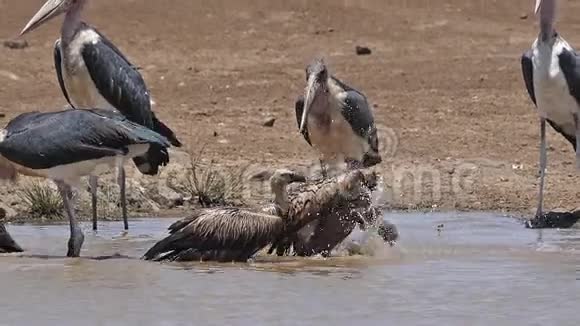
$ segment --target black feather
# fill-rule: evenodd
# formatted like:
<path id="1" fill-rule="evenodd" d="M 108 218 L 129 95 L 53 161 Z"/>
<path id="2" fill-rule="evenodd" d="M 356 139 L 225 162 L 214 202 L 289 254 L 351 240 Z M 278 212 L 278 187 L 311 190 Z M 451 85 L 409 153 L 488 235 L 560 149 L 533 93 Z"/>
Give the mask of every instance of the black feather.
<path id="1" fill-rule="evenodd" d="M 89 73 L 99 92 L 107 102 L 130 120 L 146 127 L 166 137 L 172 145 L 180 148 L 181 144 L 171 129 L 157 119 L 151 109 L 150 95 L 144 80 L 138 70 L 122 53 L 119 49 L 102 34 L 95 29 L 85 24 L 82 28 L 94 30 L 101 38 L 98 42 L 85 44 L 82 49 L 82 56 Z M 166 149 L 153 145 L 145 156 L 134 158 L 134 162 L 141 172 L 148 175 L 156 175 L 160 167 L 169 163 L 169 155 Z"/>
<path id="2" fill-rule="evenodd" d="M 182 143 L 177 139 L 177 137 L 173 131 L 156 117 L 154 113 L 153 114 L 153 130 L 167 138 L 172 145 L 176 147 L 181 147 Z"/>
<path id="3" fill-rule="evenodd" d="M 107 110 L 66 110 L 58 112 L 36 113 L 28 113 L 18 116 L 5 127 L 6 135 L 4 141 L 0 142 L 0 153 L 9 160 L 23 166 L 33 169 L 46 169 L 61 165 L 113 156 L 126 154 L 130 145 L 145 144 L 166 149 L 170 145 L 165 138 L 151 130 L 128 120 L 120 114 Z"/>
<path id="4" fill-rule="evenodd" d="M 55 42 L 54 47 L 54 64 L 57 76 L 57 79 L 62 92 L 65 98 L 71 107 L 74 108 L 74 106 L 71 101 L 65 86 L 62 71 L 62 65 L 61 44 L 61 40 L 59 39 Z"/>

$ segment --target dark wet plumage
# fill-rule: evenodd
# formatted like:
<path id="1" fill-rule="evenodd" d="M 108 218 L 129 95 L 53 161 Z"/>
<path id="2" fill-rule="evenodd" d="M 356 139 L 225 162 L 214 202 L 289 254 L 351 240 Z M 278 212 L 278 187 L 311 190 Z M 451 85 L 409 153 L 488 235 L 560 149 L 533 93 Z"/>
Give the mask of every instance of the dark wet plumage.
<path id="1" fill-rule="evenodd" d="M 284 232 L 285 224 L 281 217 L 248 211 L 238 208 L 209 208 L 196 210 L 190 217 L 176 222 L 169 227 L 170 236 L 160 241 L 143 256 L 145 260 L 195 261 L 206 260 L 225 261 L 246 261 L 265 246 L 272 242 L 276 235 Z"/>
<path id="2" fill-rule="evenodd" d="M 336 210 L 349 210 L 369 201 L 367 191 L 369 185 L 376 185 L 376 174 L 365 174 L 360 171 L 353 171 L 331 181 L 327 180 L 315 185 L 306 185 L 302 191 L 294 192 L 281 198 L 275 198 L 275 204 L 264 209 L 263 213 L 237 208 L 212 208 L 195 210 L 191 217 L 175 222 L 169 229 L 170 235 L 159 242 L 142 257 L 147 260 L 206 260 L 229 261 L 245 261 L 270 244 L 272 250 L 287 242 L 288 236 L 295 233 L 309 223 Z M 280 184 L 276 182 L 277 173 L 270 179 L 273 185 Z M 280 194 L 279 190 L 274 190 L 274 194 Z M 284 188 L 289 183 L 281 183 Z"/>
<path id="3" fill-rule="evenodd" d="M 370 195 L 377 185 L 378 174 L 371 171 L 355 170 L 339 176 L 292 187 L 289 193 L 290 201 L 297 206 L 306 194 L 315 194 L 320 201 L 330 204 L 319 217 L 306 224 L 302 224 L 302 228 L 295 228 L 288 231 L 286 236 L 270 249 L 270 253 L 276 251 L 276 255 L 285 255 L 292 254 L 302 256 L 309 256 L 317 254 L 329 254 L 331 250 L 346 238 L 352 231 L 357 224 L 365 225 L 376 218 L 371 216 L 377 213 L 371 207 Z M 352 195 L 346 200 L 340 201 L 341 195 L 345 195 L 352 190 Z M 332 202 L 338 198 L 339 202 Z M 356 187 L 347 190 L 351 186 Z M 307 230 L 313 233 L 307 234 Z"/>
<path id="4" fill-rule="evenodd" d="M 149 129 L 130 121 L 122 115 L 108 110 L 95 109 L 93 110 L 70 110 L 43 113 L 37 112 L 21 114 L 8 123 L 5 128 L 6 134 L 0 145 L 0 153 L 8 160 L 30 169 L 47 169 L 59 166 L 84 161 L 127 154 L 129 145 L 148 144 L 166 152 L 170 145 L 167 139 Z"/>
<path id="5" fill-rule="evenodd" d="M 525 223 L 526 228 L 534 229 L 555 228 L 570 228 L 574 226 L 580 219 L 580 209 L 579 211 L 567 212 L 546 212 L 541 216 L 532 218 Z"/>

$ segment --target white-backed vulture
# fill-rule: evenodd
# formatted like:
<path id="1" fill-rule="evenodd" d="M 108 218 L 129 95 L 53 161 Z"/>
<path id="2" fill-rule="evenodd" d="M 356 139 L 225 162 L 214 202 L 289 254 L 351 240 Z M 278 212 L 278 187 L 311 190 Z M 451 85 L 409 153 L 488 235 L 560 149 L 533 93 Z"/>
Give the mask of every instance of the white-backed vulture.
<path id="1" fill-rule="evenodd" d="M 316 181 L 306 184 L 299 184 L 294 187 L 290 187 L 289 196 L 291 203 L 298 204 L 299 198 L 305 194 L 316 193 L 320 201 L 332 201 L 333 195 L 331 189 L 340 187 L 349 184 L 348 180 L 356 176 L 360 176 L 364 182 L 358 197 L 344 203 L 335 205 L 331 209 L 326 211 L 317 218 L 306 224 L 301 228 L 292 232 L 287 232 L 286 237 L 271 247 L 268 253 L 272 253 L 275 249 L 278 255 L 287 255 L 293 252 L 295 255 L 306 256 L 327 252 L 331 250 L 352 232 L 356 224 L 365 225 L 370 218 L 371 206 L 370 196 L 377 184 L 377 174 L 369 170 L 354 170 L 341 175 Z M 265 208 L 266 211 L 272 208 Z"/>
<path id="2" fill-rule="evenodd" d="M 395 227 L 382 219 L 382 213 L 378 208 L 371 206 L 370 193 L 376 185 L 377 179 L 376 173 L 368 170 L 358 171 L 366 175 L 366 179 L 373 182 L 368 183 L 368 191 L 365 195 L 367 200 L 359 201 L 356 206 L 337 206 L 332 210 L 309 223 L 295 233 L 288 233 L 287 237 L 278 243 L 276 248 L 272 247 L 268 253 L 272 253 L 275 248 L 277 255 L 285 255 L 292 254 L 300 256 L 309 256 L 318 254 L 327 255 L 351 233 L 357 224 L 364 230 L 369 226 L 377 226 L 377 231 L 384 241 L 392 245 L 397 238 L 398 234 Z M 332 184 L 340 184 L 340 178 L 345 176 L 330 178 L 307 184 L 301 184 L 290 190 L 290 200 L 298 194 L 308 192 L 318 192 Z"/>
<path id="3" fill-rule="evenodd" d="M 398 232 L 395 226 L 382 218 L 382 211 L 374 207 L 363 207 L 349 212 L 330 214 L 310 223 L 295 234 L 291 241 L 294 256 L 310 256 L 320 254 L 324 256 L 329 256 L 332 250 L 345 240 L 358 225 L 361 230 L 373 230 L 388 244 L 393 246 L 398 237 Z M 287 246 L 283 252 L 279 250 L 278 254 L 289 254 L 290 250 Z"/>
<path id="4" fill-rule="evenodd" d="M 289 235 L 293 234 L 310 222 L 337 209 L 355 208 L 368 201 L 368 186 L 376 184 L 376 175 L 369 175 L 355 170 L 338 178 L 333 182 L 326 182 L 324 187 L 318 187 L 316 191 L 306 191 L 295 193 L 289 196 L 286 189 L 288 184 L 294 182 L 304 182 L 305 178 L 287 170 L 278 170 L 270 179 L 271 187 L 274 194 L 274 204 L 267 213 L 260 213 L 238 208 L 216 208 L 198 209 L 190 217 L 176 222 L 169 227 L 170 235 L 159 242 L 146 253 L 143 258 L 149 260 L 189 261 L 194 260 L 245 261 L 270 243 L 274 248 Z"/>

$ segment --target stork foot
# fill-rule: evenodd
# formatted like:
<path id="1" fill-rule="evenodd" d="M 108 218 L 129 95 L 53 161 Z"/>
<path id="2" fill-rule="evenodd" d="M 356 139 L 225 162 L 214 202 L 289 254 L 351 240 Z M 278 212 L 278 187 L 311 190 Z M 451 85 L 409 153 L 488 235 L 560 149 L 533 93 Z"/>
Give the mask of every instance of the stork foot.
<path id="1" fill-rule="evenodd" d="M 575 211 L 571 212 L 547 212 L 542 215 L 529 220 L 525 224 L 526 228 L 534 229 L 555 228 L 570 228 L 574 226 L 580 219 L 580 211 Z"/>
<path id="2" fill-rule="evenodd" d="M 84 235 L 81 229 L 80 228 L 76 228 L 72 232 L 68 242 L 68 246 L 67 257 L 78 257 L 80 256 L 80 252 L 84 241 Z"/>

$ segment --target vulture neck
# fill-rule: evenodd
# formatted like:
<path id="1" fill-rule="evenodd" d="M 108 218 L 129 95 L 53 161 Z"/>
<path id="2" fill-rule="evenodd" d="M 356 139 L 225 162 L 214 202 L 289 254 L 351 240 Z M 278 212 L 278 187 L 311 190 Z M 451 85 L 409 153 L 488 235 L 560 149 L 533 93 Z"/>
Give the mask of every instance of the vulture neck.
<path id="1" fill-rule="evenodd" d="M 287 188 L 287 183 L 272 181 L 271 186 L 272 191 L 274 195 L 274 201 L 276 208 L 281 214 L 281 216 L 286 216 L 289 210 L 290 204 L 288 197 Z"/>

